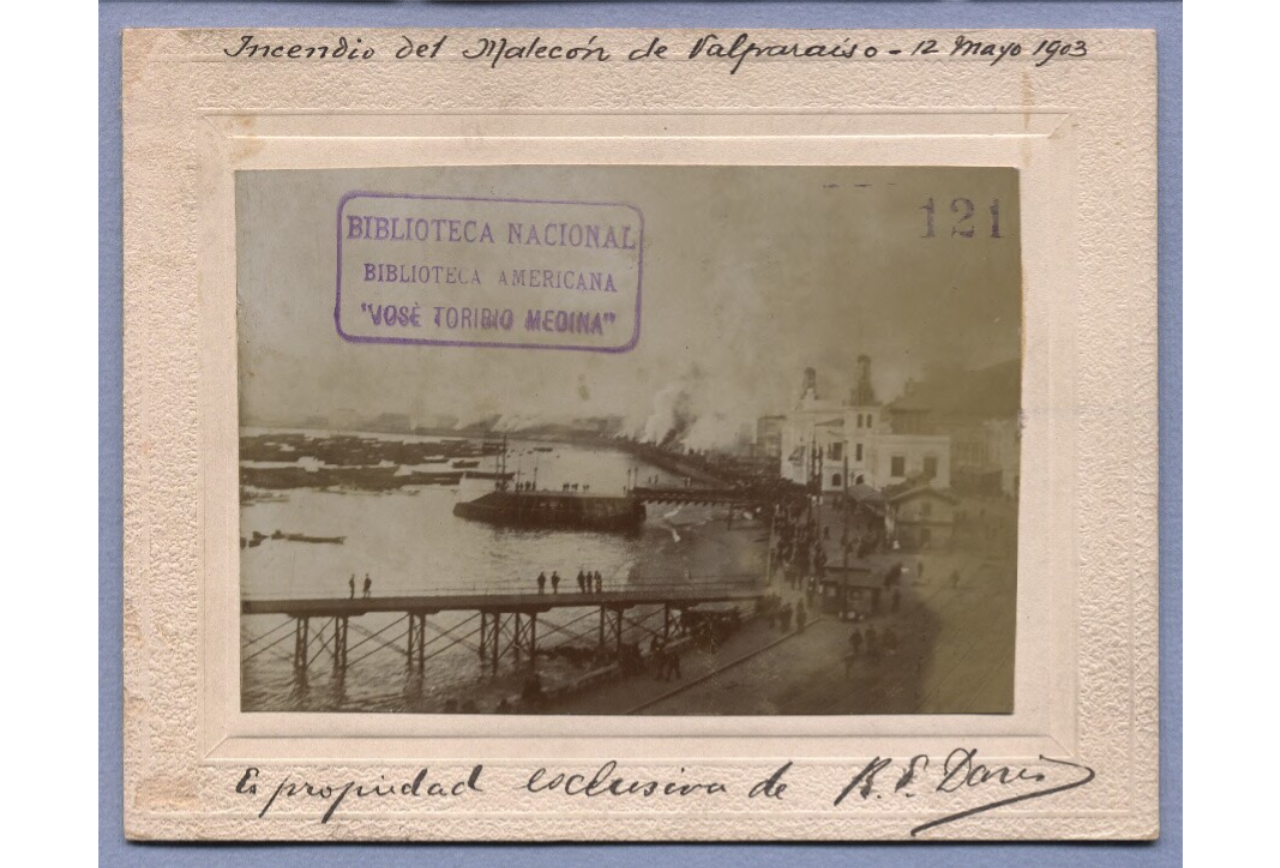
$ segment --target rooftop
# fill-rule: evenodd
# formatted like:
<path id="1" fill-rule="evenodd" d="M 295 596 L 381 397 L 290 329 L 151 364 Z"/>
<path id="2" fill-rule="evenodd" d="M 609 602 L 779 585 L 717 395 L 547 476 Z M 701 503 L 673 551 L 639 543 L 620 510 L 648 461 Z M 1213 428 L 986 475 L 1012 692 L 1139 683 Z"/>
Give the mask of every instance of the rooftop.
<path id="1" fill-rule="evenodd" d="M 927 485 L 920 485 L 900 491 L 889 496 L 889 502 L 897 503 L 916 498 L 930 496 L 954 504 L 958 503 L 958 499 L 951 495 Z"/>

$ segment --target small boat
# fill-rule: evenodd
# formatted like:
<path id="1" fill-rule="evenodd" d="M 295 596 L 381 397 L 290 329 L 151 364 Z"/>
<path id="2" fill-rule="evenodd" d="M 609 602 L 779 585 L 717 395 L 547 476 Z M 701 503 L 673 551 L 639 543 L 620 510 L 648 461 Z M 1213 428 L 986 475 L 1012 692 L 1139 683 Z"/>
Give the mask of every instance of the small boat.
<path id="1" fill-rule="evenodd" d="M 480 461 L 478 460 L 456 460 L 452 462 L 452 467 L 460 469 L 471 468 L 475 468 L 479 467 Z"/>
<path id="2" fill-rule="evenodd" d="M 540 452 L 550 452 L 554 451 L 554 447 L 546 446 L 536 446 L 533 451 Z"/>
<path id="3" fill-rule="evenodd" d="M 345 536 L 337 536 L 327 537 L 311 536 L 303 534 L 291 534 L 284 535 L 284 538 L 289 541 L 310 543 L 329 544 L 343 544 L 345 541 Z"/>

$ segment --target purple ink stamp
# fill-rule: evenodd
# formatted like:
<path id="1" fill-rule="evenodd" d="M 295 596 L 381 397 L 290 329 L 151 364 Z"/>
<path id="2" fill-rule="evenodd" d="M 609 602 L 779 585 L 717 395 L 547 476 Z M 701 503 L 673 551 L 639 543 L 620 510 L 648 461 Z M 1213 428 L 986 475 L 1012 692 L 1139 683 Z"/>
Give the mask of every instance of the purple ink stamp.
<path id="1" fill-rule="evenodd" d="M 616 353 L 629 351 L 639 341 L 644 222 L 641 210 L 629 204 L 615 203 L 411 195 L 356 191 L 344 195 L 337 209 L 337 265 L 335 326 L 345 341 L 463 347 L 545 348 Z"/>

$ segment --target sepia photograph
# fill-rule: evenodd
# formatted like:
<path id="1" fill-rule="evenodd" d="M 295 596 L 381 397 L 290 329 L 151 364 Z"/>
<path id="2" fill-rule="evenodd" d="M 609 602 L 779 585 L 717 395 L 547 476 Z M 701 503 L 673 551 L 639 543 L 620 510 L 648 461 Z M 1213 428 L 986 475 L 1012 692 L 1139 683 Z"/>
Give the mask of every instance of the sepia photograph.
<path id="1" fill-rule="evenodd" d="M 1009 714 L 1014 713 L 1023 320 L 1018 170 L 1005 167 L 509 166 L 237 171 L 235 176 L 240 528 L 240 706 L 242 711 L 675 716 Z"/>

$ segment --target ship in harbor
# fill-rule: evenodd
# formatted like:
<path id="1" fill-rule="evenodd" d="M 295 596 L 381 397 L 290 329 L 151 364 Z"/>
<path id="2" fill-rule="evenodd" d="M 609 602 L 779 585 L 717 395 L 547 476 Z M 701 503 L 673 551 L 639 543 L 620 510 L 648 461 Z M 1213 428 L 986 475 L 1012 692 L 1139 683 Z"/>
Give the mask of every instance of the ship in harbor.
<path id="1" fill-rule="evenodd" d="M 453 506 L 453 514 L 461 518 L 509 527 L 532 529 L 549 529 L 624 532 L 635 530 L 646 520 L 646 510 L 643 501 L 631 495 L 614 495 L 573 490 L 552 491 L 538 488 L 536 483 L 511 483 L 511 475 L 506 470 L 506 442 L 498 456 L 499 464 L 493 476 L 495 482 L 494 489 L 474 499 L 460 501 Z"/>

